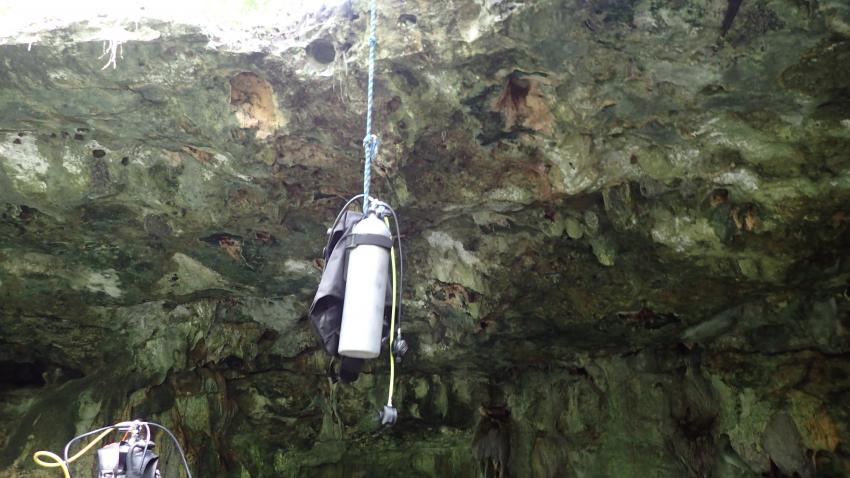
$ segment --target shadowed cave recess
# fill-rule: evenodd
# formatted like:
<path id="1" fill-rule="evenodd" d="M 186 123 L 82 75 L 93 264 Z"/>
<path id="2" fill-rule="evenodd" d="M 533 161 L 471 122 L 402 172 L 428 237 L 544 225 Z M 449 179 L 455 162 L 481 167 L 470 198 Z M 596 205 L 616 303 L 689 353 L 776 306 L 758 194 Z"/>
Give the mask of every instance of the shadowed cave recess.
<path id="1" fill-rule="evenodd" d="M 821 478 L 850 476 L 850 5 L 842 0 L 379 0 L 374 122 L 382 146 L 373 164 L 372 192 L 398 211 L 404 255 L 404 328 L 411 350 L 397 366 L 398 423 L 383 429 L 375 418 L 389 387 L 386 351 L 351 384 L 340 383 L 306 316 L 322 272 L 326 231 L 344 201 L 361 191 L 368 49 L 369 2 L 344 0 L 284 15 L 278 1 L 211 2 L 212 7 L 180 18 L 102 16 L 0 27 L 0 477 L 60 477 L 32 463 L 33 451 L 61 449 L 74 435 L 134 417 L 160 423 L 175 432 L 197 477 L 622 477 Z M 183 476 L 173 444 L 157 434 L 163 477 Z M 0 4 L 4 23 L 20 18 L 13 1 Z M 76 476 L 90 476 L 90 456 L 73 467 Z"/>

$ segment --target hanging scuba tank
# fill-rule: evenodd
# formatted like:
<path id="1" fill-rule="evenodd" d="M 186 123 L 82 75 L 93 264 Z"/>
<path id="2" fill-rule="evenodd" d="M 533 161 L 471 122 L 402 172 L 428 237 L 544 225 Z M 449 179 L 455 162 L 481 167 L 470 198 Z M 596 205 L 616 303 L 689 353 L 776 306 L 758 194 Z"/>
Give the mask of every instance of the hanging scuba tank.
<path id="1" fill-rule="evenodd" d="M 346 384 L 356 380 L 364 363 L 364 359 L 339 355 L 339 347 L 341 326 L 346 290 L 346 280 L 348 275 L 349 255 L 354 244 L 354 228 L 365 219 L 362 213 L 355 211 L 345 211 L 348 204 L 328 232 L 327 247 L 323 250 L 324 264 L 322 276 L 309 312 L 309 318 L 327 354 L 337 358 L 339 362 L 338 378 Z M 391 290 L 387 288 L 384 302 L 385 306 L 383 314 L 384 319 L 389 315 L 387 308 L 392 302 Z M 382 326 L 382 339 L 389 337 L 389 323 L 385 319 Z M 386 273 L 386 283 L 390 278 L 389 269 Z M 355 283 L 363 278 L 353 278 Z"/>
<path id="2" fill-rule="evenodd" d="M 380 356 L 382 332 L 384 321 L 390 251 L 392 244 L 391 233 L 375 212 L 371 211 L 367 217 L 359 222 L 353 229 L 352 241 L 348 255 L 345 292 L 338 350 L 338 354 L 342 356 L 363 359 L 371 359 Z"/>
<path id="3" fill-rule="evenodd" d="M 328 232 L 327 245 L 323 252 L 325 262 L 320 282 L 308 315 L 327 353 L 340 359 L 339 378 L 344 384 L 356 380 L 365 360 L 380 356 L 382 341 L 388 339 L 390 358 L 390 380 L 387 403 L 378 414 L 381 424 L 387 426 L 394 424 L 398 416 L 397 409 L 392 404 L 395 365 L 408 350 L 407 342 L 401 337 L 401 288 L 403 272 L 403 264 L 400 239 L 397 250 L 388 224 L 391 216 L 398 232 L 398 218 L 394 210 L 387 204 L 374 199 L 365 217 L 361 213 L 347 210 L 350 205 L 363 195 L 358 195 L 348 201 L 340 211 Z M 332 380 L 335 376 L 331 362 L 328 372 Z"/>

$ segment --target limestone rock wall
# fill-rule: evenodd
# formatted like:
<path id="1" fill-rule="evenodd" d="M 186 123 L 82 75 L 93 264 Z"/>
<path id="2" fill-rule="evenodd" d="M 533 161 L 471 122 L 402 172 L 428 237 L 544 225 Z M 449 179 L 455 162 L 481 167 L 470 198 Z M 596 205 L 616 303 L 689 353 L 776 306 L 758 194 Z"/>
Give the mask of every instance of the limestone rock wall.
<path id="1" fill-rule="evenodd" d="M 355 385 L 336 384 L 305 316 L 320 274 L 325 231 L 343 201 L 360 190 L 366 75 L 366 2 L 344 2 L 285 25 L 255 1 L 243 7 L 265 20 L 239 31 L 151 18 L 105 30 L 99 20 L 0 34 L 0 475 L 13 477 L 56 476 L 31 464 L 33 450 L 58 449 L 74 434 L 135 416 L 159 422 L 176 431 L 199 477 L 408 476 L 838 477 L 850 475 L 850 289 L 850 9 L 840 0 L 525 1 L 459 0 L 448 2 L 380 1 L 376 126 L 382 140 L 372 191 L 399 211 L 405 249 L 404 325 L 413 350 L 402 362 L 396 400 L 402 417 L 393 429 L 381 430 L 373 418 L 387 394 L 387 363 L 373 360 Z M 179 476 L 172 446 L 160 438 L 167 476 Z M 103 70 L 110 48 L 121 43 L 114 64 Z"/>

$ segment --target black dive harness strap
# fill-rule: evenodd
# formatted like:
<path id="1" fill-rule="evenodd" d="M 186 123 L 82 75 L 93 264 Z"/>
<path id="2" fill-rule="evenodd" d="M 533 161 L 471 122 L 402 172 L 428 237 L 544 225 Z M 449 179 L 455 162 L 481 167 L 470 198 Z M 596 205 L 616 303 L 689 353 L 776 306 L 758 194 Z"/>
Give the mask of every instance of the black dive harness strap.
<path id="1" fill-rule="evenodd" d="M 359 245 L 373 245 L 382 247 L 389 250 L 393 245 L 392 239 L 388 237 L 376 234 L 355 234 L 348 236 L 345 246 L 347 248 L 353 248 Z"/>

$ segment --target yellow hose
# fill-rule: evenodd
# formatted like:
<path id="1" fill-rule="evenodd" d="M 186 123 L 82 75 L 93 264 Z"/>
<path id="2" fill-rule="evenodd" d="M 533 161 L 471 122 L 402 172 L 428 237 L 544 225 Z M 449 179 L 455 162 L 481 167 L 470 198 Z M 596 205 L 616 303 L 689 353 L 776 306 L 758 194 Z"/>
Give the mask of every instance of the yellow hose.
<path id="1" fill-rule="evenodd" d="M 392 303 L 389 342 L 390 379 L 388 397 L 388 405 L 392 407 L 392 401 L 394 386 L 394 356 L 392 348 L 393 348 L 395 327 L 395 321 L 397 305 L 397 286 L 396 269 L 395 250 L 393 245 L 390 250 L 391 254 L 392 286 Z M 389 231 L 390 227 L 389 218 L 385 215 L 384 220 Z"/>
<path id="2" fill-rule="evenodd" d="M 38 451 L 33 454 L 33 460 L 40 466 L 48 468 L 52 468 L 61 467 L 65 478 L 71 478 L 71 476 L 67 465 L 75 461 L 87 452 L 109 434 L 113 432 L 114 428 L 106 430 L 93 440 L 81 450 L 71 457 L 65 462 L 61 457 L 54 453 L 49 451 Z M 45 457 L 54 460 L 51 462 L 43 461 L 40 457 Z"/>

